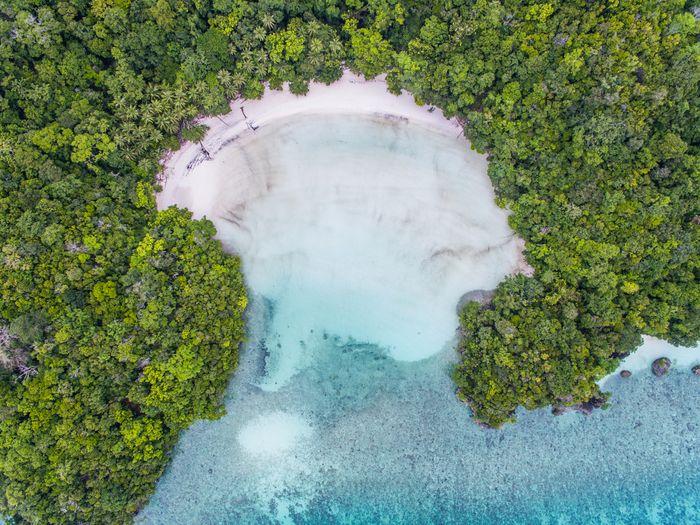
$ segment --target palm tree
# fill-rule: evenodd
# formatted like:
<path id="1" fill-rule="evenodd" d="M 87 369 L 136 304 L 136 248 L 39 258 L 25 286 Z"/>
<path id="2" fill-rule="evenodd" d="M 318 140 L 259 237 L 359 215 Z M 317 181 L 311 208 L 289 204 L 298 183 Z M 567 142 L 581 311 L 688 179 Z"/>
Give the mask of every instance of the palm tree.
<path id="1" fill-rule="evenodd" d="M 321 31 L 322 27 L 320 23 L 316 20 L 310 20 L 312 21 L 308 22 L 306 26 L 308 34 L 313 35 L 315 35 Z"/>
<path id="2" fill-rule="evenodd" d="M 309 49 L 312 56 L 312 58 L 321 54 L 322 54 L 324 48 L 323 43 L 320 39 L 316 38 L 313 38 L 310 43 L 309 45 Z"/>
<path id="3" fill-rule="evenodd" d="M 266 40 L 265 39 L 267 35 L 267 32 L 265 28 L 261 26 L 259 26 L 254 29 L 253 34 L 254 38 L 260 41 Z"/>
<path id="4" fill-rule="evenodd" d="M 238 68 L 247 76 L 248 76 L 254 72 L 256 68 L 255 62 L 250 54 L 243 54 L 237 64 Z"/>
<path id="5" fill-rule="evenodd" d="M 136 121 L 138 118 L 140 113 L 138 108 L 136 106 L 130 105 L 126 106 L 123 110 L 123 114 L 127 121 Z"/>
<path id="6" fill-rule="evenodd" d="M 276 21 L 274 16 L 270 13 L 264 13 L 261 18 L 261 21 L 262 25 L 265 29 L 269 30 L 273 29 L 276 25 Z"/>
<path id="7" fill-rule="evenodd" d="M 331 40 L 328 45 L 328 49 L 332 55 L 339 55 L 343 53 L 344 49 L 344 47 L 341 41 L 336 37 Z"/>
<path id="8" fill-rule="evenodd" d="M 268 54 L 263 50 L 259 50 L 254 56 L 254 63 L 256 64 L 253 72 L 259 76 L 264 76 L 267 72 L 269 60 Z"/>
<path id="9" fill-rule="evenodd" d="M 156 107 L 157 101 L 156 101 L 147 106 L 144 111 L 141 118 L 141 122 L 145 124 L 152 124 L 156 119 L 156 115 L 160 114 Z"/>
<path id="10" fill-rule="evenodd" d="M 241 71 L 235 71 L 231 78 L 231 85 L 232 89 L 236 92 L 240 92 L 244 85 L 245 85 L 246 79 Z"/>

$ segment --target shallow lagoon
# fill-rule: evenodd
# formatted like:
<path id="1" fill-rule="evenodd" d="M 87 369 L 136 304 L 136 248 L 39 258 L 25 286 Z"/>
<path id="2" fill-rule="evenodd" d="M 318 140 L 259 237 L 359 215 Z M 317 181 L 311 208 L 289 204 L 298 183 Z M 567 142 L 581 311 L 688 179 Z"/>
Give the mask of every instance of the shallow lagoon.
<path id="1" fill-rule="evenodd" d="M 184 176 L 168 183 L 166 198 L 212 220 L 225 247 L 241 256 L 249 289 L 275 302 L 268 341 L 269 351 L 264 388 L 277 389 L 310 362 L 307 336 L 313 331 L 370 342 L 384 348 L 395 359 L 406 361 L 421 359 L 437 353 L 451 342 L 457 325 L 456 307 L 463 293 L 477 289 L 491 289 L 521 265 L 520 243 L 507 224 L 507 213 L 495 205 L 484 156 L 468 150 L 468 144 L 453 127 L 446 131 L 380 115 L 302 115 L 289 116 L 238 138 Z"/>
<path id="2" fill-rule="evenodd" d="M 484 159 L 463 150 L 464 140 L 376 118 L 312 116 L 277 123 L 262 142 L 252 138 L 224 150 L 211 161 L 220 168 L 191 174 L 175 200 L 214 220 L 223 243 L 242 255 L 253 298 L 248 314 L 252 334 L 226 398 L 228 415 L 216 422 L 198 422 L 182 436 L 172 463 L 138 522 L 146 524 L 368 523 L 674 523 L 700 523 L 700 382 L 684 366 L 659 379 L 642 370 L 626 380 L 611 376 L 605 386 L 614 392 L 611 409 L 585 417 L 574 413 L 554 418 L 545 410 L 520 414 L 518 423 L 499 430 L 484 430 L 471 423 L 467 408 L 456 400 L 448 373 L 454 356 L 450 343 L 456 324 L 454 306 L 463 291 L 491 287 L 519 265 L 517 246 L 483 176 Z M 454 243 L 469 248 L 431 268 L 424 263 L 435 253 L 456 253 Z M 401 181 L 401 174 L 429 174 L 424 180 Z M 454 177 L 478 167 L 473 177 Z M 356 152 L 371 152 L 358 164 Z M 431 192 L 433 196 L 423 202 L 416 197 Z M 248 169 L 234 171 L 245 159 Z M 196 191 L 206 181 L 207 192 Z"/>
<path id="3" fill-rule="evenodd" d="M 686 369 L 677 369 L 661 380 L 641 371 L 629 379 L 611 378 L 606 386 L 613 391 L 612 407 L 587 417 L 575 413 L 555 417 L 545 410 L 520 413 L 518 423 L 499 430 L 484 430 L 469 422 L 467 409 L 454 398 L 448 372 L 452 354 L 449 350 L 419 362 L 398 362 L 375 346 L 338 340 L 321 334 L 313 347 L 315 360 L 287 385 L 275 392 L 261 390 L 266 330 L 260 326 L 228 391 L 228 415 L 216 422 L 198 422 L 182 436 L 172 464 L 139 521 L 150 524 L 333 523 L 535 523 L 688 524 L 700 522 L 700 428 L 698 379 Z M 279 414 L 304 422 L 304 430 L 276 450 L 265 443 L 257 453 L 242 444 L 240 439 L 261 416 L 270 414 L 269 433 L 295 433 Z M 252 313 L 259 319 L 272 316 L 273 304 L 258 300 Z"/>

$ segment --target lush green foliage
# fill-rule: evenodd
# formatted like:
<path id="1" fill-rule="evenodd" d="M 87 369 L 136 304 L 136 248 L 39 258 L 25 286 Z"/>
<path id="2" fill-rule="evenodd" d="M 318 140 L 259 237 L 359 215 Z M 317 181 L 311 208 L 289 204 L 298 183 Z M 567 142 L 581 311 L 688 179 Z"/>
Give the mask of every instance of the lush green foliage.
<path id="1" fill-rule="evenodd" d="M 580 404 L 602 397 L 594 381 L 615 366 L 617 357 L 630 353 L 639 343 L 640 331 L 686 345 L 700 338 L 700 229 L 697 221 L 700 202 L 698 141 L 698 24 L 681 1 L 664 2 L 663 10 L 654 2 L 631 0 L 602 2 L 445 2 L 445 8 L 428 18 L 419 33 L 397 57 L 398 66 L 391 76 L 397 84 L 465 119 L 466 130 L 477 149 L 489 151 L 491 160 L 489 171 L 501 203 L 513 211 L 510 224 L 527 240 L 527 259 L 536 270 L 535 279 L 512 278 L 499 287 L 491 305 L 483 310 L 469 305 L 461 315 L 465 335 L 461 348 L 462 361 L 454 374 L 460 397 L 469 402 L 479 420 L 494 426 L 510 419 L 518 404 L 530 408 L 556 404 Z"/>
<path id="2" fill-rule="evenodd" d="M 204 130 L 191 123 L 197 115 L 227 112 L 230 98 L 259 96 L 266 80 L 276 87 L 288 80 L 294 93 L 305 93 L 310 79 L 331 82 L 339 77 L 343 62 L 371 77 L 385 70 L 392 89 L 409 88 L 418 98 L 461 118 L 474 145 L 491 156 L 490 173 L 501 203 L 513 210 L 511 224 L 528 242 L 526 255 L 536 270 L 535 278 L 514 277 L 500 285 L 490 306 L 467 305 L 462 314 L 461 361 L 454 374 L 460 394 L 472 407 L 478 420 L 494 426 L 511 419 L 515 408 L 593 402 L 602 397 L 594 382 L 637 344 L 642 331 L 684 344 L 700 338 L 698 139 L 698 23 L 681 1 L 489 0 L 292 0 L 109 0 L 77 1 L 7 0 L 0 11 L 0 509 L 20 523 L 127 523 L 149 496 L 180 430 L 197 418 L 219 416 L 221 397 L 241 340 L 245 295 L 237 260 L 222 253 L 210 223 L 190 221 L 185 211 L 156 212 L 152 196 L 158 156 L 185 140 L 197 140 Z"/>

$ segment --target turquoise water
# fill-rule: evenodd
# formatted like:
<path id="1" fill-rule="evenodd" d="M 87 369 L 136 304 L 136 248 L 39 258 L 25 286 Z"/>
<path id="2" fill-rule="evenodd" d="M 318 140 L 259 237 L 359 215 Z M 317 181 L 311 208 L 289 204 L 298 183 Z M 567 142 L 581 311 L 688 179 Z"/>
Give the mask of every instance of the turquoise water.
<path id="1" fill-rule="evenodd" d="M 136 518 L 140 524 L 466 524 L 700 524 L 700 381 L 685 365 L 658 379 L 645 369 L 624 380 L 615 375 L 605 384 L 613 393 L 611 408 L 586 417 L 575 413 L 554 417 L 546 410 L 520 413 L 518 423 L 499 430 L 483 430 L 470 421 L 468 409 L 456 400 L 449 372 L 455 355 L 450 342 L 457 324 L 455 306 L 461 294 L 474 288 L 490 288 L 518 266 L 517 243 L 507 225 L 505 212 L 495 207 L 483 157 L 467 151 L 465 139 L 381 118 L 295 116 L 233 143 L 210 161 L 197 166 L 170 194 L 213 219 L 225 245 L 241 254 L 252 298 L 248 314 L 251 336 L 226 398 L 227 415 L 216 422 L 198 422 L 184 433 L 149 505 Z"/>
<path id="2" fill-rule="evenodd" d="M 457 326 L 455 308 L 462 294 L 472 289 L 492 289 L 519 264 L 518 240 L 508 226 L 506 211 L 495 205 L 485 157 L 469 150 L 466 141 L 451 127 L 447 132 L 377 115 L 312 115 L 286 117 L 235 140 L 181 178 L 165 186 L 171 202 L 184 205 L 213 220 L 224 246 L 241 255 L 249 288 L 275 301 L 276 314 L 271 321 L 271 352 L 263 387 L 277 389 L 310 361 L 309 353 L 299 343 L 312 328 L 379 344 L 398 360 L 410 361 L 433 355 L 449 342 Z"/>
<path id="3" fill-rule="evenodd" d="M 484 430 L 469 422 L 467 409 L 455 400 L 448 374 L 451 351 L 417 362 L 397 362 L 373 345 L 340 340 L 328 334 L 309 334 L 309 342 L 316 360 L 280 391 L 265 391 L 256 386 L 264 372 L 266 327 L 274 313 L 274 304 L 258 299 L 251 313 L 258 327 L 229 390 L 227 415 L 219 421 L 196 423 L 183 437 L 153 499 L 137 520 L 143 524 L 344 523 L 400 523 L 685 524 L 700 523 L 700 381 L 684 368 L 659 379 L 644 371 L 628 379 L 612 378 L 607 385 L 613 393 L 611 409 L 586 416 L 575 414 L 553 417 L 545 410 L 520 413 L 518 423 L 500 430 Z M 305 418 L 314 433 L 278 455 L 257 457 L 245 452 L 236 438 L 247 420 L 273 409 Z"/>

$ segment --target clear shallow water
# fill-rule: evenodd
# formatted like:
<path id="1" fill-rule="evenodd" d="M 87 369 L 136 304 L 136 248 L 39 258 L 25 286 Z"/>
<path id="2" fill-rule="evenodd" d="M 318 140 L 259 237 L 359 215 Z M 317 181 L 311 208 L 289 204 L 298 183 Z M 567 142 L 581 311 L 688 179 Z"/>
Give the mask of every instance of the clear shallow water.
<path id="1" fill-rule="evenodd" d="M 281 119 L 239 138 L 216 153 L 213 160 L 197 165 L 192 172 L 165 187 L 173 201 L 213 220 L 223 244 L 241 256 L 249 288 L 276 301 L 270 334 L 270 355 L 264 388 L 278 388 L 310 362 L 309 351 L 303 342 L 311 329 L 379 344 L 398 360 L 415 360 L 435 354 L 450 341 L 458 324 L 455 308 L 462 294 L 472 289 L 491 289 L 520 263 L 518 240 L 507 225 L 507 213 L 495 205 L 485 157 L 469 150 L 467 142 L 450 127 L 448 132 L 372 114 L 368 115 L 302 115 Z"/>
<path id="2" fill-rule="evenodd" d="M 554 417 L 545 410 L 521 413 L 517 424 L 498 430 L 482 430 L 468 420 L 468 409 L 456 401 L 448 374 L 450 350 L 419 362 L 398 362 L 375 346 L 312 333 L 314 362 L 279 391 L 265 391 L 256 386 L 264 373 L 265 345 L 273 304 L 257 299 L 251 312 L 256 330 L 229 391 L 227 416 L 216 422 L 199 422 L 183 435 L 170 467 L 151 502 L 137 521 L 146 524 L 336 523 L 406 523 L 691 524 L 700 522 L 700 381 L 686 368 L 674 370 L 665 378 L 654 378 L 650 372 L 639 372 L 629 379 L 611 378 L 606 385 L 613 393 L 612 407 L 587 417 L 575 413 Z M 303 431 L 276 450 L 265 443 L 257 453 L 241 443 L 241 437 L 261 415 L 280 414 L 304 423 Z M 271 435 L 277 435 L 288 422 L 280 421 L 281 427 L 270 426 Z"/>
<path id="3" fill-rule="evenodd" d="M 469 421 L 468 409 L 456 400 L 448 374 L 454 354 L 449 345 L 456 322 L 453 305 L 465 290 L 492 286 L 517 263 L 504 213 L 493 206 L 491 188 L 483 182 L 484 159 L 465 155 L 463 140 L 372 119 L 326 119 L 322 124 L 312 118 L 284 122 L 268 130 L 259 130 L 256 140 L 225 150 L 200 173 L 193 171 L 178 197 L 214 220 L 224 243 L 241 253 L 253 296 L 248 314 L 251 337 L 226 399 L 228 414 L 217 422 L 200 422 L 184 433 L 154 497 L 136 521 L 143 524 L 375 524 L 471 523 L 556 524 L 671 524 L 700 523 L 700 382 L 685 366 L 658 380 L 647 371 L 636 372 L 631 379 L 610 378 L 605 386 L 614 392 L 611 409 L 585 417 L 574 413 L 554 418 L 545 410 L 520 414 L 518 423 L 499 430 L 482 430 Z M 206 182 L 205 203 L 196 188 Z M 427 264 L 438 251 L 440 264 Z M 368 153 L 357 163 L 360 150 Z"/>

